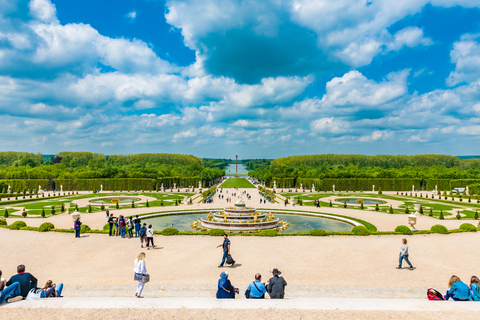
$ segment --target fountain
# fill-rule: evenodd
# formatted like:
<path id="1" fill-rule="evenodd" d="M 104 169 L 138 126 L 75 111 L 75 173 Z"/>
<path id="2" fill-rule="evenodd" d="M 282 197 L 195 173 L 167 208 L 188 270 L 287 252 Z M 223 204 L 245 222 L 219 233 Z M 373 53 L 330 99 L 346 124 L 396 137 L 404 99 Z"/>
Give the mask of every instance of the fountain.
<path id="1" fill-rule="evenodd" d="M 258 211 L 254 208 L 248 207 L 240 196 L 234 207 L 224 208 L 224 210 L 211 212 L 205 218 L 192 222 L 192 227 L 204 231 L 211 229 L 222 229 L 229 232 L 257 232 L 262 230 L 273 229 L 277 231 L 283 231 L 289 226 L 288 222 L 280 221 L 270 212 L 267 213 Z"/>

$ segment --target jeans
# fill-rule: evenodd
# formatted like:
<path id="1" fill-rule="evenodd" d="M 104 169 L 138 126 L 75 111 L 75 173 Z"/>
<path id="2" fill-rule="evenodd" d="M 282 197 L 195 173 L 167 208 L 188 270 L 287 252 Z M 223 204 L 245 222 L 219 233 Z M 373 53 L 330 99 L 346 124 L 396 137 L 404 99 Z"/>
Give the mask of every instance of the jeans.
<path id="1" fill-rule="evenodd" d="M 227 257 L 227 254 L 229 253 L 225 252 L 224 251 L 222 261 L 220 265 L 221 266 L 223 266 Z"/>
<path id="2" fill-rule="evenodd" d="M 121 227 L 120 230 L 120 234 L 123 239 L 125 236 L 125 231 L 126 233 L 125 227 Z"/>
<path id="3" fill-rule="evenodd" d="M 410 267 L 410 268 L 414 268 L 413 267 L 408 258 L 409 255 L 406 254 L 402 256 L 400 253 L 399 258 L 399 268 L 403 267 L 402 266 L 402 260 L 405 259 L 405 260 Z"/>
<path id="4" fill-rule="evenodd" d="M 444 296 L 445 300 L 449 300 L 449 298 L 452 298 L 452 300 L 457 301 L 470 301 L 466 299 L 463 299 L 455 298 L 452 294 L 451 295 L 447 289 L 446 295 Z"/>
<path id="5" fill-rule="evenodd" d="M 128 232 L 130 238 L 133 237 L 133 233 L 132 228 L 131 230 L 129 227 Z"/>
<path id="6" fill-rule="evenodd" d="M 76 231 L 75 229 L 75 236 L 76 238 L 80 238 L 80 229 L 79 227 Z"/>
<path id="7" fill-rule="evenodd" d="M 135 224 L 135 237 L 139 237 L 140 228 L 140 224 Z"/>
<path id="8" fill-rule="evenodd" d="M 0 291 L 0 303 L 1 303 L 10 298 L 11 298 L 22 295 L 21 294 L 20 289 L 20 285 L 18 282 L 14 282 L 14 283 L 4 289 L 5 290 Z"/>
<path id="9" fill-rule="evenodd" d="M 109 236 L 112 236 L 113 234 L 113 227 L 114 225 L 113 224 L 109 224 Z"/>

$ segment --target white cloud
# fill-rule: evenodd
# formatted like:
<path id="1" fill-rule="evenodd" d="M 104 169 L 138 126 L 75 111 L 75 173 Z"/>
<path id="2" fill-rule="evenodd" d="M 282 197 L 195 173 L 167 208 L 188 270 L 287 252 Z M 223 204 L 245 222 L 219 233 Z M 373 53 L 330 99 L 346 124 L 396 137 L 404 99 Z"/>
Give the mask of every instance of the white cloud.
<path id="1" fill-rule="evenodd" d="M 310 126 L 311 126 L 312 131 L 316 133 L 322 133 L 341 134 L 347 132 L 348 127 L 348 123 L 344 122 L 345 121 L 338 120 L 332 117 L 333 118 L 323 118 L 313 121 Z"/>
<path id="2" fill-rule="evenodd" d="M 371 135 L 363 136 L 362 135 L 359 139 L 360 142 L 369 142 L 373 141 L 384 140 L 392 137 L 392 133 L 389 131 L 382 131 L 376 130 L 371 133 Z"/>
<path id="3" fill-rule="evenodd" d="M 388 50 L 392 50 L 397 51 L 401 49 L 402 47 L 406 46 L 412 48 L 420 45 L 425 46 L 429 46 L 433 44 L 433 41 L 429 38 L 425 38 L 424 35 L 423 30 L 417 27 L 408 27 L 401 30 L 396 33 L 392 42 L 387 45 Z"/>
<path id="4" fill-rule="evenodd" d="M 58 23 L 58 20 L 56 16 L 56 10 L 55 5 L 48 0 L 31 0 L 29 3 L 29 7 L 31 15 L 35 18 L 42 22 L 49 23 Z"/>
<path id="5" fill-rule="evenodd" d="M 188 131 L 183 131 L 174 135 L 173 138 L 174 140 L 188 138 L 195 137 L 197 135 L 195 130 L 186 130 Z"/>
<path id="6" fill-rule="evenodd" d="M 447 84 L 451 87 L 463 82 L 472 82 L 480 78 L 480 45 L 478 41 L 480 34 L 471 35 L 471 34 L 464 35 L 460 41 L 454 43 L 453 49 L 450 54 L 452 63 L 455 63 L 455 70 L 451 72 L 447 80 Z"/>
<path id="7" fill-rule="evenodd" d="M 132 22 L 135 21 L 137 14 L 138 13 L 134 10 L 130 11 L 130 12 L 126 14 L 127 19 L 129 19 L 131 23 Z"/>

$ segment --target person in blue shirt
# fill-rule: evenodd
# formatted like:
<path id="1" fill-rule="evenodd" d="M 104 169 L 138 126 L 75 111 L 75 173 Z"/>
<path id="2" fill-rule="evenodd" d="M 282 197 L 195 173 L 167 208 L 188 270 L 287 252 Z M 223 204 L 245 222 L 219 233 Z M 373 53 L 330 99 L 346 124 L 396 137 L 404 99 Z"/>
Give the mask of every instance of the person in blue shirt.
<path id="1" fill-rule="evenodd" d="M 454 275 L 452 275 L 449 281 L 449 288 L 451 288 L 447 291 L 445 297 L 444 295 L 445 300 L 449 300 L 449 298 L 451 298 L 455 301 L 467 301 L 472 299 L 470 287 L 464 283 L 460 280 L 458 276 Z"/>
<path id="2" fill-rule="evenodd" d="M 223 258 L 221 263 L 218 268 L 223 267 L 223 266 L 226 260 L 228 254 L 229 256 L 230 252 L 230 241 L 227 234 L 224 234 L 224 240 L 222 244 L 217 246 L 217 248 L 219 247 L 223 247 Z M 233 267 L 233 264 L 232 265 Z"/>
<path id="3" fill-rule="evenodd" d="M 261 276 L 258 272 L 255 276 L 255 281 L 251 282 L 248 286 L 248 290 L 250 290 L 250 298 L 255 299 L 262 299 L 265 297 L 266 289 L 265 284 L 261 282 Z"/>
<path id="4" fill-rule="evenodd" d="M 230 281 L 228 278 L 228 273 L 225 271 L 220 274 L 220 278 L 218 281 L 218 289 L 216 295 L 217 299 L 234 299 L 235 297 L 235 290 Z"/>
<path id="5" fill-rule="evenodd" d="M 20 292 L 24 299 L 28 294 L 28 292 L 32 289 L 36 289 L 37 285 L 37 280 L 34 276 L 29 273 L 25 273 L 25 265 L 19 265 L 17 268 L 17 272 L 18 274 L 11 277 L 10 280 L 5 284 L 8 286 L 13 285 L 17 281 L 20 285 Z"/>
<path id="6" fill-rule="evenodd" d="M 475 301 L 480 301 L 480 280 L 478 277 L 474 276 L 472 276 L 471 279 L 471 284 L 470 286 L 472 294 L 472 299 Z"/>

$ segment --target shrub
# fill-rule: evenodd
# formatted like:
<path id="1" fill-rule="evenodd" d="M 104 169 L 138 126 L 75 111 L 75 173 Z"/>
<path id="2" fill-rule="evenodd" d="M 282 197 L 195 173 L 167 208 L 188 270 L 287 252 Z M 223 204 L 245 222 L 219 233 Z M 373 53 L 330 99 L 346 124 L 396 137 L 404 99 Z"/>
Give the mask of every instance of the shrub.
<path id="1" fill-rule="evenodd" d="M 109 231 L 109 223 L 108 223 L 104 225 L 103 230 L 108 231 Z"/>
<path id="2" fill-rule="evenodd" d="M 80 228 L 80 233 L 86 233 L 86 232 L 91 230 L 91 228 L 87 225 L 82 224 Z"/>
<path id="3" fill-rule="evenodd" d="M 131 206 L 133 208 L 135 208 L 135 205 L 133 200 L 132 199 Z"/>
<path id="4" fill-rule="evenodd" d="M 477 220 L 479 218 L 478 214 L 478 210 L 475 211 L 474 219 Z"/>
<path id="5" fill-rule="evenodd" d="M 364 210 L 364 204 L 362 200 L 360 207 L 361 210 Z"/>
<path id="6" fill-rule="evenodd" d="M 275 237 L 277 236 L 277 232 L 274 230 L 263 230 L 257 234 L 260 236 L 265 237 Z"/>
<path id="7" fill-rule="evenodd" d="M 226 232 L 222 229 L 212 229 L 208 231 L 208 235 L 213 236 L 223 236 L 225 233 Z"/>
<path id="8" fill-rule="evenodd" d="M 332 202 L 330 199 L 329 206 L 329 207 L 333 207 Z"/>
<path id="9" fill-rule="evenodd" d="M 409 212 L 409 210 L 408 205 L 405 205 L 405 214 L 408 214 Z"/>
<path id="10" fill-rule="evenodd" d="M 477 231 L 475 226 L 473 224 L 469 223 L 462 223 L 464 224 L 460 225 L 459 229 L 462 230 L 469 232 L 475 232 Z"/>
<path id="11" fill-rule="evenodd" d="M 324 230 L 320 229 L 313 229 L 309 231 L 310 235 L 315 236 L 326 236 L 326 232 Z"/>
<path id="12" fill-rule="evenodd" d="M 149 203 L 147 199 L 145 206 L 146 204 L 146 207 L 149 207 Z"/>
<path id="13" fill-rule="evenodd" d="M 42 209 L 41 217 L 44 218 L 45 218 L 45 211 L 46 210 Z"/>
<path id="14" fill-rule="evenodd" d="M 116 209 L 119 209 L 119 204 L 120 203 L 116 202 Z"/>
<path id="15" fill-rule="evenodd" d="M 4 214 L 4 218 L 8 218 L 9 216 L 8 209 L 5 209 Z"/>
<path id="16" fill-rule="evenodd" d="M 395 228 L 395 232 L 400 233 L 406 235 L 412 234 L 411 233 L 411 229 L 404 225 L 400 225 Z"/>
<path id="17" fill-rule="evenodd" d="M 448 234 L 448 230 L 445 226 L 438 224 L 435 225 L 431 227 L 431 229 L 432 232 L 442 234 Z"/>
<path id="18" fill-rule="evenodd" d="M 160 203 L 161 206 L 164 206 L 163 198 Z"/>
<path id="19" fill-rule="evenodd" d="M 364 226 L 355 226 L 352 230 L 351 232 L 355 234 L 355 235 L 364 236 L 368 236 L 370 233 L 366 227 Z"/>
<path id="20" fill-rule="evenodd" d="M 375 207 L 375 211 L 379 211 L 379 209 L 378 202 Z"/>
<path id="21" fill-rule="evenodd" d="M 444 217 L 443 210 L 440 210 L 439 220 L 440 219 L 442 219 L 443 221 Z"/>
<path id="22" fill-rule="evenodd" d="M 105 207 L 102 203 L 101 208 L 101 210 L 104 211 L 105 209 Z"/>
<path id="23" fill-rule="evenodd" d="M 14 222 L 11 226 L 10 224 L 10 229 L 13 230 L 20 230 L 20 228 L 25 227 L 27 226 L 25 222 L 23 221 L 18 221 Z"/>
<path id="24" fill-rule="evenodd" d="M 390 205 L 389 212 L 391 214 L 393 214 L 394 213 L 392 205 Z"/>
<path id="25" fill-rule="evenodd" d="M 345 200 L 343 206 L 345 208 L 347 208 L 347 204 Z"/>
<path id="26" fill-rule="evenodd" d="M 430 207 L 429 214 L 430 217 L 434 216 L 433 215 L 433 211 L 432 207 Z"/>
<path id="27" fill-rule="evenodd" d="M 7 225 L 7 223 L 5 219 L 0 219 L 0 225 Z"/>
<path id="28" fill-rule="evenodd" d="M 460 220 L 461 218 L 461 216 L 458 210 L 457 213 L 456 218 Z"/>
<path id="29" fill-rule="evenodd" d="M 22 212 L 22 217 L 25 217 L 23 218 L 27 217 L 27 212 L 25 211 Z"/>
<path id="30" fill-rule="evenodd" d="M 62 213 L 65 212 L 65 207 L 63 201 L 60 209 L 60 210 Z"/>
<path id="31" fill-rule="evenodd" d="M 52 206 L 51 209 L 51 214 L 54 215 L 55 215 L 55 211 L 56 213 L 54 206 Z"/>
<path id="32" fill-rule="evenodd" d="M 419 211 L 419 213 L 423 215 L 424 214 L 423 207 L 421 204 Z"/>
<path id="33" fill-rule="evenodd" d="M 48 222 L 44 222 L 46 223 L 42 223 L 38 229 L 39 232 L 47 232 L 55 228 L 53 224 Z"/>
<path id="34" fill-rule="evenodd" d="M 179 234 L 179 230 L 175 228 L 168 228 L 164 229 L 161 233 L 161 234 L 166 236 L 177 235 Z"/>
<path id="35" fill-rule="evenodd" d="M 382 194 L 382 190 L 380 187 L 378 190 L 378 194 L 382 195 L 380 194 Z"/>

